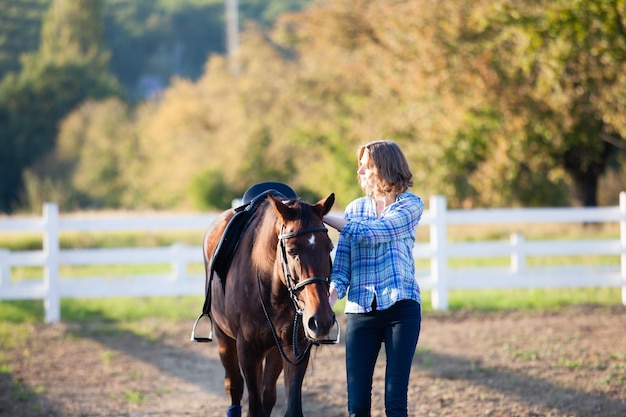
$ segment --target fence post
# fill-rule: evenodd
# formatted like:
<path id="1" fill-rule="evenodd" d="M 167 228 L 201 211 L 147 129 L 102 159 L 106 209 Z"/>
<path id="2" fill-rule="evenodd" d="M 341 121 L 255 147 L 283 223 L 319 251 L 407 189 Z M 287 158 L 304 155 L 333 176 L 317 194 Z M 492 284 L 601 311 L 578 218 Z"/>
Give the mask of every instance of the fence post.
<path id="1" fill-rule="evenodd" d="M 186 270 L 187 266 L 186 262 L 182 259 L 185 248 L 185 244 L 181 243 L 174 243 L 170 248 L 173 253 L 173 260 L 171 264 L 173 279 L 175 281 L 183 279 L 186 275 Z"/>
<path id="2" fill-rule="evenodd" d="M 621 214 L 621 218 L 619 222 L 619 233 L 621 246 L 620 263 L 622 279 L 622 304 L 626 306 L 626 192 L 622 191 L 619 195 L 619 210 Z"/>
<path id="3" fill-rule="evenodd" d="M 45 226 L 45 230 L 43 238 L 43 248 L 45 257 L 44 274 L 44 285 L 46 289 L 46 297 L 44 302 L 45 308 L 45 323 L 52 323 L 60 321 L 59 269 L 59 213 L 58 206 L 53 203 L 45 203 L 43 209 L 43 213 Z"/>
<path id="4" fill-rule="evenodd" d="M 447 220 L 446 216 L 447 210 L 445 197 L 439 195 L 430 197 L 430 212 L 433 219 L 430 228 L 430 242 L 432 250 L 430 265 L 431 272 L 435 285 L 432 291 L 431 300 L 432 305 L 435 310 L 448 310 L 449 306 L 448 297 L 447 254 Z"/>
<path id="5" fill-rule="evenodd" d="M 511 264 L 511 272 L 514 274 L 518 274 L 523 272 L 526 266 L 526 260 L 524 247 L 525 241 L 525 236 L 521 233 L 513 233 L 510 237 L 511 247 L 512 245 Z"/>
<path id="6" fill-rule="evenodd" d="M 8 285 L 10 278 L 10 273 L 11 269 L 9 263 L 4 259 L 8 258 L 9 250 L 5 249 L 0 249 L 0 287 L 4 285 Z"/>

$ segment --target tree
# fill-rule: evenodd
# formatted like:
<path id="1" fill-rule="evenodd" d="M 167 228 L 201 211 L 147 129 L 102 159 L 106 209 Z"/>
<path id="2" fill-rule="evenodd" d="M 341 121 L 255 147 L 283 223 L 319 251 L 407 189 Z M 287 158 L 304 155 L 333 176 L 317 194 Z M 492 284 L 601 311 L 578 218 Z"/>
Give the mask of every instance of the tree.
<path id="1" fill-rule="evenodd" d="M 136 138 L 132 124 L 131 112 L 126 104 L 115 97 L 100 101 L 87 101 L 62 120 L 56 146 L 52 158 L 52 166 L 46 170 L 47 176 L 57 182 L 55 189 L 65 188 L 63 195 L 68 196 L 68 202 L 58 202 L 67 209 L 75 209 L 81 207 L 129 207 L 133 202 L 129 201 L 129 189 L 133 183 L 132 166 L 137 157 Z"/>
<path id="2" fill-rule="evenodd" d="M 35 51 L 38 47 L 39 41 L 41 37 L 40 33 L 42 18 L 51 1 L 49 0 L 23 0 L 19 1 L 11 0 L 0 0 L 0 80 L 7 74 L 12 72 L 17 73 L 21 68 L 20 56 L 24 53 Z"/>
<path id="3" fill-rule="evenodd" d="M 104 31 L 104 26 L 102 18 L 102 7 L 105 0 L 54 0 L 49 8 L 42 25 L 42 35 L 39 49 L 36 55 L 38 59 L 49 60 L 59 62 L 67 62 L 78 56 L 88 60 L 94 66 L 106 67 L 109 54 L 102 43 Z"/>
<path id="4" fill-rule="evenodd" d="M 562 171 L 574 185 L 576 201 L 585 206 L 597 205 L 598 180 L 626 145 L 626 62 L 626 2 L 622 0 L 587 1 L 583 0 L 545 1 L 500 1 L 485 15 L 477 16 L 467 25 L 465 42 L 472 42 L 471 55 L 467 56 L 468 69 L 481 74 L 485 95 L 501 115 L 501 127 L 489 135 L 493 141 L 509 143 L 506 156 L 520 171 L 545 177 L 563 178 Z M 534 183 L 514 182 L 510 185 L 531 195 Z"/>
<path id="5" fill-rule="evenodd" d="M 416 189 L 421 195 L 444 194 L 452 206 L 557 205 L 570 203 L 569 184 L 593 183 L 617 155 L 611 144 L 620 144 L 624 129 L 624 70 L 621 2 L 506 2 L 487 3 L 476 0 L 394 2 L 362 0 L 341 0 L 316 4 L 305 11 L 284 16 L 270 32 L 251 26 L 242 34 L 238 75 L 229 74 L 221 57 L 212 57 L 199 81 L 176 83 L 151 115 L 144 116 L 140 142 L 153 171 L 152 182 L 160 185 L 158 197 L 167 202 L 181 201 L 181 184 L 201 174 L 192 167 L 223 171 L 223 181 L 236 191 L 266 176 L 286 179 L 293 187 L 322 196 L 336 190 L 340 206 L 361 193 L 353 176 L 356 168 L 354 151 L 359 144 L 381 136 L 401 143 L 414 169 Z M 158 170 L 164 156 L 173 148 L 187 163 L 173 176 Z M 180 138 L 175 147 L 168 140 Z"/>
<path id="6" fill-rule="evenodd" d="M 19 75 L 9 75 L 0 84 L 0 146 L 3 150 L 0 162 L 3 172 L 0 188 L 0 210 L 8 211 L 16 207 L 19 198 L 23 191 L 22 174 L 24 169 L 54 149 L 59 121 L 77 105 L 87 98 L 99 98 L 123 94 L 114 77 L 106 71 L 106 52 L 97 41 L 101 33 L 99 21 L 88 21 L 98 19 L 101 2 L 88 0 L 56 0 L 49 9 L 42 33 L 41 50 L 24 58 L 24 66 Z M 87 32 L 83 38 L 83 29 Z"/>
<path id="7" fill-rule="evenodd" d="M 362 193 L 355 179 L 356 164 L 355 151 L 359 144 L 381 137 L 393 139 L 401 144 L 414 168 L 416 189 L 421 194 L 445 193 L 454 196 L 442 173 L 444 167 L 441 163 L 448 141 L 462 122 L 461 115 L 468 99 L 462 90 L 454 90 L 449 82 L 449 72 L 443 72 L 447 58 L 435 42 L 438 28 L 455 29 L 459 13 L 453 5 L 420 2 L 350 1 L 346 0 L 320 4 L 302 13 L 283 20 L 272 38 L 291 51 L 295 63 L 294 81 L 289 98 L 284 100 L 292 109 L 291 125 L 295 132 L 292 136 L 309 145 L 302 155 L 321 155 L 319 161 L 309 158 L 299 162 L 308 165 L 307 173 L 315 173 L 307 184 L 323 194 L 322 187 L 337 189 L 338 204 L 344 204 Z"/>
<path id="8" fill-rule="evenodd" d="M 593 205 L 599 175 L 622 162 L 626 126 L 624 20 L 624 0 L 534 2 L 462 0 L 434 3 L 430 1 L 341 0 L 317 3 L 299 13 L 286 14 L 270 29 L 250 24 L 242 34 L 238 55 L 239 73 L 232 74 L 223 56 L 211 55 L 200 79 L 175 78 L 159 100 L 141 103 L 123 123 L 134 157 L 126 160 L 111 146 L 121 134 L 115 129 L 85 136 L 99 152 L 113 153 L 92 163 L 101 169 L 73 184 L 83 190 L 99 190 L 103 204 L 142 204 L 151 207 L 186 207 L 190 204 L 226 204 L 215 197 L 240 193 L 255 181 L 284 180 L 312 200 L 335 190 L 339 207 L 362 193 L 354 179 L 356 166 L 355 150 L 359 144 L 382 136 L 400 142 L 415 172 L 415 189 L 420 195 L 445 194 L 451 206 L 564 205 L 571 201 L 571 189 L 574 185 L 581 204 Z M 124 112 L 105 105 L 92 107 L 86 120 L 101 128 L 115 123 L 103 115 Z M 123 180 L 108 189 L 89 185 L 108 178 L 111 171 Z M 103 198 L 108 192 L 122 194 L 124 199 Z"/>
<path id="9" fill-rule="evenodd" d="M 196 79 L 201 75 L 208 56 L 213 53 L 222 53 L 225 49 L 223 15 L 223 0 L 185 1 L 122 0 L 107 0 L 104 9 L 104 20 L 106 24 L 105 42 L 112 52 L 110 63 L 111 70 L 129 91 L 133 92 L 135 98 L 143 99 L 141 88 L 142 77 L 158 77 L 164 88 L 174 76 Z"/>

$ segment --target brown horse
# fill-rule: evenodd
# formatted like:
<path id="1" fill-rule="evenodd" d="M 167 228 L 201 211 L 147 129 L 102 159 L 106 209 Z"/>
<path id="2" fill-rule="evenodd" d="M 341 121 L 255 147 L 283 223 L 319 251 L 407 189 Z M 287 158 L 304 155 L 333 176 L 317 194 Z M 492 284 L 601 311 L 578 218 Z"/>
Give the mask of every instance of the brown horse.
<path id="1" fill-rule="evenodd" d="M 276 382 L 283 369 L 287 398 L 287 417 L 302 417 L 301 387 L 309 361 L 310 347 L 326 338 L 336 324 L 336 319 L 328 300 L 328 289 L 331 264 L 330 256 L 333 246 L 321 218 L 329 212 L 334 202 L 334 193 L 313 206 L 296 197 L 286 200 L 269 192 L 259 203 L 238 242 L 225 276 L 219 276 L 210 266 L 227 226 L 235 214 L 235 210 L 226 210 L 208 229 L 204 243 L 206 281 L 211 299 L 210 311 L 221 361 L 225 370 L 225 388 L 231 404 L 227 416 L 241 416 L 241 401 L 244 391 L 244 379 L 248 393 L 248 417 L 268 417 L 276 402 Z"/>

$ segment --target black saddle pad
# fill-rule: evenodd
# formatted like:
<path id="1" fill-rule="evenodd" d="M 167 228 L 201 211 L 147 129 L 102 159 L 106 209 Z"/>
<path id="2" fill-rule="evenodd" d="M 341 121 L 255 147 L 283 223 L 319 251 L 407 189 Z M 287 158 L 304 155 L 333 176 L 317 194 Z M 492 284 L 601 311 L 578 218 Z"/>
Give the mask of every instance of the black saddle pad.
<path id="1" fill-rule="evenodd" d="M 248 189 L 243 197 L 243 205 L 235 209 L 236 212 L 227 225 L 221 239 L 214 252 L 211 268 L 211 272 L 215 271 L 220 278 L 223 286 L 241 237 L 248 226 L 256 210 L 260 204 L 269 193 L 290 199 L 297 198 L 295 191 L 285 184 L 276 182 L 265 182 L 256 184 Z"/>

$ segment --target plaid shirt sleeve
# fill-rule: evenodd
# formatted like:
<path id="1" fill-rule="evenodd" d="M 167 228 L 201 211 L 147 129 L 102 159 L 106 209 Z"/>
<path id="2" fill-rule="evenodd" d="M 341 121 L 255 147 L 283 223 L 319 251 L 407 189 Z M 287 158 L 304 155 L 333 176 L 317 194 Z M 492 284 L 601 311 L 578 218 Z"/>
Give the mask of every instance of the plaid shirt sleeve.
<path id="1" fill-rule="evenodd" d="M 372 300 L 376 297 L 378 309 L 386 309 L 401 299 L 413 299 L 421 303 L 419 286 L 415 279 L 415 265 L 412 253 L 415 241 L 415 231 L 421 217 L 424 205 L 420 198 L 408 191 L 398 196 L 397 200 L 384 210 L 379 219 L 376 214 L 375 204 L 371 198 L 365 197 L 356 200 L 347 207 L 344 217 L 351 221 L 340 231 L 331 281 L 341 299 L 347 294 L 346 311 L 355 313 L 371 311 Z"/>

